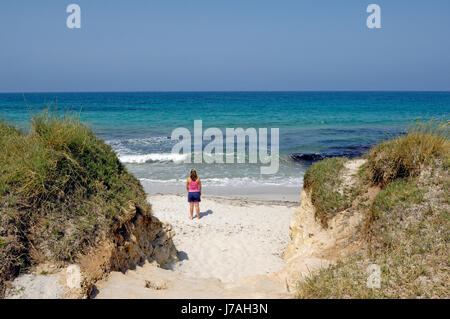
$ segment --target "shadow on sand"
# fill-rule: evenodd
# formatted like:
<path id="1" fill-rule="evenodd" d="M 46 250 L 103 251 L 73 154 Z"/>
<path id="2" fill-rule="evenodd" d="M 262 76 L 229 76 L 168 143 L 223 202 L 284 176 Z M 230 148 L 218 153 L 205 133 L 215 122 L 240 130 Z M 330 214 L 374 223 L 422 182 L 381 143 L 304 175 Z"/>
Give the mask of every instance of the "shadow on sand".
<path id="1" fill-rule="evenodd" d="M 177 253 L 178 261 L 189 260 L 188 254 L 186 252 L 182 251 L 178 251 Z"/>
<path id="2" fill-rule="evenodd" d="M 208 215 L 213 214 L 213 211 L 212 210 L 208 210 L 205 212 L 200 212 L 200 218 L 206 217 Z"/>

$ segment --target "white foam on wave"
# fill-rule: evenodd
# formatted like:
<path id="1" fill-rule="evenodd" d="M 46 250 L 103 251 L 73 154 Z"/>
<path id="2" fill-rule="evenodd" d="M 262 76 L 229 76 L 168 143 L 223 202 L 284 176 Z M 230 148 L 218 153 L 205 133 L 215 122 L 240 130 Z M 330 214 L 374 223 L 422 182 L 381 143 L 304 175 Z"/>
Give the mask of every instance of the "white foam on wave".
<path id="1" fill-rule="evenodd" d="M 154 137 L 137 138 L 121 139 L 116 139 L 106 140 L 105 142 L 113 148 L 116 153 L 120 156 L 127 156 L 134 153 L 139 153 L 139 151 L 145 152 L 152 148 L 152 151 L 170 151 L 170 146 L 174 144 L 176 141 L 170 139 L 170 137 L 164 136 L 156 136 Z"/>
<path id="2" fill-rule="evenodd" d="M 202 184 L 206 186 L 241 187 L 274 186 L 302 187 L 302 177 L 300 176 L 298 177 L 282 177 L 266 179 L 262 178 L 252 177 L 214 178 L 202 178 Z M 140 181 L 146 183 L 159 183 L 175 185 L 182 184 L 185 182 L 185 179 L 167 179 L 169 180 L 156 179 L 140 178 Z"/>
<path id="3" fill-rule="evenodd" d="M 119 156 L 119 160 L 123 163 L 133 163 L 140 164 L 150 162 L 168 162 L 181 163 L 187 158 L 188 154 L 183 154 L 161 153 L 151 153 L 153 154 L 131 155 L 123 155 Z"/>

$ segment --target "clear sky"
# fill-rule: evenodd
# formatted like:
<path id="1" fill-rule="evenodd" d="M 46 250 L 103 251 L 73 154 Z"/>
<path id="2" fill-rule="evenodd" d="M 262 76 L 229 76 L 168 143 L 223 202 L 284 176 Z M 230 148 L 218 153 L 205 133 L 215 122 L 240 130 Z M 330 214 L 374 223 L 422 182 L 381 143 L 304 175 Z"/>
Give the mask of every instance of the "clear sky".
<path id="1" fill-rule="evenodd" d="M 61 91 L 157 91 L 264 90 L 450 90 L 450 0 L 444 0 L 338 0 L 119 0 L 0 0 L 0 92 Z M 371 30 L 366 27 L 366 6 L 371 3 L 380 4 L 382 11 L 382 29 Z M 66 6 L 72 3 L 80 5 L 82 12 L 81 29 L 71 30 L 66 27 Z"/>

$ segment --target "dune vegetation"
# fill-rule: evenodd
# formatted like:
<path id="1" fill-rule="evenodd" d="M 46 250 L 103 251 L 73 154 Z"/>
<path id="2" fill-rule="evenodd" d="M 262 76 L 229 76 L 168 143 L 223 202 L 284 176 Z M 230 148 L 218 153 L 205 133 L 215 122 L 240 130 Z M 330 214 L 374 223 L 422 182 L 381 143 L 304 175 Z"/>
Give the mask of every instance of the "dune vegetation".
<path id="1" fill-rule="evenodd" d="M 4 294 L 5 282 L 28 270 L 34 265 L 50 261 L 61 264 L 74 262 L 103 235 L 107 234 L 131 205 L 142 208 L 142 213 L 150 215 L 150 208 L 143 190 L 137 179 L 128 173 L 111 148 L 95 136 L 92 131 L 73 115 L 60 116 L 55 112 L 46 111 L 32 117 L 30 129 L 26 132 L 0 120 L 0 296 Z"/>
<path id="2" fill-rule="evenodd" d="M 449 172 L 450 162 L 449 121 L 443 122 L 430 121 L 424 124 L 417 124 L 407 134 L 374 146 L 366 156 L 367 161 L 361 168 L 359 172 L 358 194 L 364 194 L 370 186 L 380 189 L 372 201 L 358 202 L 357 208 L 365 214 L 365 221 L 361 231 L 361 247 L 357 252 L 320 271 L 297 284 L 297 298 L 448 298 L 450 291 L 450 260 L 449 256 L 450 232 L 450 202 L 449 198 L 450 176 Z M 313 165 L 305 175 L 305 188 L 311 195 L 311 200 L 315 208 L 317 218 L 326 228 L 326 220 L 338 211 L 349 207 L 356 191 L 346 193 L 337 191 L 343 182 L 338 177 L 345 159 L 329 159 Z M 381 288 L 367 288 L 366 281 L 368 277 L 367 267 L 372 264 L 379 265 L 381 272 Z"/>
<path id="3" fill-rule="evenodd" d="M 315 208 L 316 217 L 325 228 L 328 227 L 328 220 L 332 218 L 339 212 L 350 207 L 353 201 L 358 194 L 360 189 L 359 185 L 346 185 L 341 176 L 345 168 L 346 158 L 327 158 L 321 161 L 315 163 L 305 172 L 303 188 L 311 194 L 311 201 Z"/>

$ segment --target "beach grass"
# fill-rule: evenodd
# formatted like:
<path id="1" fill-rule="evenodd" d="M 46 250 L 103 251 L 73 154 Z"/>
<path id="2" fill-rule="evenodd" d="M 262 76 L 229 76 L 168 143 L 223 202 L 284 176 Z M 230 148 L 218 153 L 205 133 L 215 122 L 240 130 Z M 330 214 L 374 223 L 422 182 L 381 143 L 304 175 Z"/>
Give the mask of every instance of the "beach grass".
<path id="1" fill-rule="evenodd" d="M 131 205 L 142 206 L 144 212 L 150 212 L 145 193 L 137 179 L 128 173 L 115 154 L 111 147 L 95 136 L 89 127 L 81 123 L 78 117 L 72 114 L 61 116 L 55 111 L 46 110 L 32 117 L 29 131 L 25 132 L 1 120 L 0 123 L 0 295 L 4 293 L 4 282 L 13 278 L 38 263 L 49 261 L 59 263 L 73 262 L 89 247 L 93 246 L 102 234 L 106 234 L 111 227 Z"/>
<path id="2" fill-rule="evenodd" d="M 373 201 L 365 203 L 363 211 L 367 218 L 360 250 L 331 266 L 298 283 L 297 298 L 448 298 L 450 277 L 449 251 L 450 237 L 449 193 L 450 177 L 448 167 L 449 157 L 448 122 L 432 122 L 416 125 L 408 134 L 380 144 L 371 149 L 367 157 L 367 164 L 363 165 L 361 174 L 367 177 L 370 182 L 367 186 L 378 186 L 380 190 Z M 381 288 L 369 288 L 366 283 L 368 276 L 367 267 L 372 264 L 379 265 L 381 272 Z M 335 170 L 341 169 L 339 164 Z"/>
<path id="3" fill-rule="evenodd" d="M 424 123 L 418 122 L 413 124 L 406 136 L 401 136 L 379 144 L 372 148 L 368 156 L 368 163 L 367 168 L 371 176 L 373 183 L 384 186 L 395 179 L 414 176 L 418 175 L 423 165 L 428 164 L 436 158 L 440 158 L 445 161 L 448 161 L 448 154 L 450 154 L 450 147 L 448 141 L 449 135 L 450 121 L 439 121 L 431 120 Z"/>
<path id="4" fill-rule="evenodd" d="M 315 208 L 315 216 L 320 222 L 324 228 L 327 228 L 328 220 L 335 216 L 335 214 L 350 207 L 357 194 L 358 185 L 346 185 L 341 177 L 345 168 L 344 165 L 348 159 L 335 157 L 336 158 L 328 158 L 313 164 L 305 173 L 303 186 L 306 191 L 310 193 L 311 200 Z"/>

